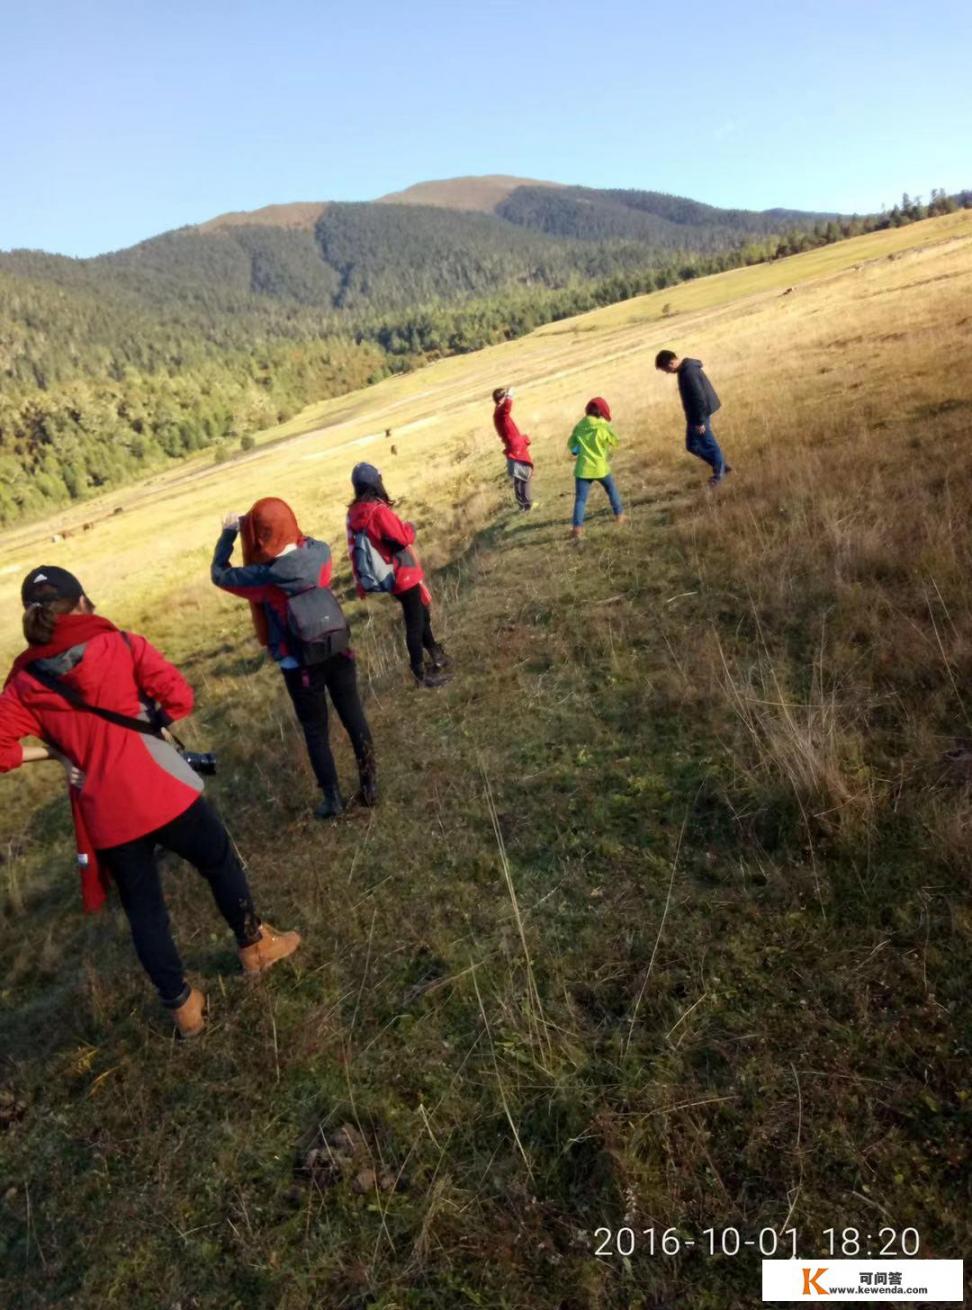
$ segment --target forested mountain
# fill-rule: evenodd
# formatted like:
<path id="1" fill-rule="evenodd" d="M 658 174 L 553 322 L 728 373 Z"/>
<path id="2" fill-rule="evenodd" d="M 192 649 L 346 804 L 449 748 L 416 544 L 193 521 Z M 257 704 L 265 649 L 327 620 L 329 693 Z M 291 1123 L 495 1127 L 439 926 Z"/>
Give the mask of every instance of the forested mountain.
<path id="1" fill-rule="evenodd" d="M 433 204 L 343 203 L 270 206 L 249 216 L 237 213 L 148 240 L 126 250 L 82 261 L 21 250 L 0 256 L 0 270 L 114 297 L 132 295 L 140 305 L 157 310 L 172 306 L 238 313 L 249 296 L 266 297 L 327 311 L 380 311 L 431 302 L 463 300 L 525 285 L 557 286 L 662 262 L 669 257 L 736 249 L 749 240 L 836 217 L 782 210 L 766 214 L 724 210 L 653 192 L 605 191 L 537 184 L 487 188 L 488 199 L 501 196 L 491 213 L 459 207 L 484 197 L 464 182 L 452 192 L 432 191 Z"/>
<path id="2" fill-rule="evenodd" d="M 495 212 L 508 222 L 550 235 L 592 241 L 619 239 L 642 241 L 662 249 L 723 249 L 746 237 L 778 233 L 790 227 L 806 228 L 818 222 L 838 219 L 841 215 L 777 209 L 762 212 L 721 209 L 681 197 L 656 192 L 633 190 L 597 190 L 580 187 L 523 186 L 517 187 L 497 205 Z"/>
<path id="3" fill-rule="evenodd" d="M 864 220 L 780 209 L 760 213 L 722 209 L 654 192 L 592 189 L 493 177 L 426 184 L 372 204 L 308 202 L 232 214 L 150 239 L 125 250 L 82 261 L 30 250 L 0 253 L 0 524 L 86 494 L 213 443 L 221 455 L 255 429 L 282 419 L 310 400 L 339 393 L 434 355 L 472 349 L 531 330 L 537 324 L 705 273 L 793 252 L 877 226 L 919 218 L 957 203 L 936 192 L 930 208 L 904 198 L 891 214 Z"/>

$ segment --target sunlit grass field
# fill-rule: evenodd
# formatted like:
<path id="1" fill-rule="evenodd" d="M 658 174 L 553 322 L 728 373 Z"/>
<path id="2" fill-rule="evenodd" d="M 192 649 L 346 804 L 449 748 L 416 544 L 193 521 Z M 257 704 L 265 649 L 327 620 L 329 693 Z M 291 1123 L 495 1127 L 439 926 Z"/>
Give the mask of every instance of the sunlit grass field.
<path id="1" fill-rule="evenodd" d="M 197 463 L 0 539 L 0 648 L 18 650 L 18 584 L 30 565 L 56 561 L 76 570 L 105 614 L 148 635 L 183 667 L 199 693 L 191 740 L 221 756 L 210 790 L 247 858 L 261 912 L 307 935 L 296 961 L 246 989 L 217 916 L 194 873 L 174 863 L 166 878 L 177 938 L 212 1003 L 212 1027 L 196 1045 L 175 1044 L 133 957 L 119 911 L 81 918 L 65 801 L 52 767 L 0 779 L 0 890 L 4 945 L 0 989 L 0 1305 L 165 1308 L 456 1307 L 741 1310 L 759 1300 L 758 1254 L 707 1255 L 705 1229 L 798 1233 L 800 1255 L 829 1255 L 825 1229 L 918 1229 L 922 1256 L 963 1256 L 969 1204 L 969 857 L 972 771 L 969 409 L 972 405 L 972 215 L 959 214 L 645 296 L 312 408 L 232 464 Z M 383 804 L 326 829 L 312 820 L 313 785 L 277 671 L 262 664 L 243 606 L 210 588 L 207 564 L 222 513 L 276 493 L 335 548 L 342 596 L 349 592 L 342 528 L 350 468 L 361 457 L 377 463 L 418 533 L 456 678 L 441 694 L 411 689 L 392 602 L 349 603 L 382 777 Z M 622 444 L 614 467 L 632 522 L 617 529 L 595 487 L 583 546 L 567 541 L 572 485 L 565 440 L 591 394 L 609 398 Z M 660 346 L 702 358 L 724 402 L 714 426 L 737 472 L 715 497 L 704 491 L 706 468 L 686 455 L 675 382 L 652 369 Z M 516 418 L 533 436 L 539 509 L 515 517 L 488 398 L 497 383 L 517 385 Z M 699 1242 L 651 1257 L 643 1230 Z M 345 1124 L 353 1149 L 332 1166 L 325 1141 Z M 620 1226 L 639 1235 L 630 1259 L 611 1252 Z M 351 752 L 335 729 L 341 771 L 352 782 Z"/>

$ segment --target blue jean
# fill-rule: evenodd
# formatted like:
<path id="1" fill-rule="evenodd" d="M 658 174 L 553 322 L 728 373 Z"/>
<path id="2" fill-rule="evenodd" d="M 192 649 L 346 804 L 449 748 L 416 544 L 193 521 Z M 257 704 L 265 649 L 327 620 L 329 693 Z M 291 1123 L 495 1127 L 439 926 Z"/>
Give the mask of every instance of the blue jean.
<path id="1" fill-rule="evenodd" d="M 687 424 L 686 449 L 691 453 L 711 466 L 713 471 L 713 475 L 717 480 L 723 477 L 725 469 L 725 457 L 711 429 L 711 420 L 706 418 L 704 434 L 697 431 L 697 424 Z"/>
<path id="2" fill-rule="evenodd" d="M 573 515 L 573 527 L 581 527 L 584 521 L 589 493 L 592 484 L 595 480 L 600 483 L 608 495 L 612 511 L 617 517 L 623 513 L 623 504 L 612 474 L 608 474 L 606 477 L 598 479 L 575 478 L 575 501 Z"/>

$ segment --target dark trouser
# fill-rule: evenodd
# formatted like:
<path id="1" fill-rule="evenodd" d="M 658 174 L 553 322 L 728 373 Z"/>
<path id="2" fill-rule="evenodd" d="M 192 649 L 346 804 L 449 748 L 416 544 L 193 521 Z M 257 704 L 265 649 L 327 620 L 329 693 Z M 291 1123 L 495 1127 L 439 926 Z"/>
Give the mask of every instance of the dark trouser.
<path id="1" fill-rule="evenodd" d="M 155 854 L 158 845 L 192 863 L 209 884 L 217 907 L 242 947 L 259 940 L 259 921 L 255 914 L 246 875 L 226 828 L 202 795 L 182 815 L 143 837 L 97 852 L 117 884 L 120 900 L 127 916 L 137 956 L 156 987 L 163 1005 L 174 1009 L 190 996 L 181 959 L 173 940 Z"/>
<path id="2" fill-rule="evenodd" d="M 360 770 L 369 769 L 373 758 L 372 740 L 358 692 L 354 657 L 342 653 L 314 666 L 283 670 L 286 686 L 304 734 L 309 757 L 317 781 L 322 790 L 338 787 L 338 776 L 329 740 L 327 699 L 328 695 L 349 737 Z"/>
<path id="3" fill-rule="evenodd" d="M 706 419 L 704 433 L 698 433 L 696 424 L 687 424 L 686 447 L 688 451 L 711 466 L 715 480 L 720 480 L 725 472 L 725 457 L 711 429 L 711 420 Z"/>
<path id="4" fill-rule="evenodd" d="M 531 481 L 533 474 L 533 469 L 531 465 L 508 458 L 507 463 L 507 469 L 512 480 L 517 504 L 521 510 L 530 510 L 532 506 Z"/>
<path id="5" fill-rule="evenodd" d="M 423 651 L 433 652 L 437 647 L 431 628 L 429 607 L 423 603 L 421 586 L 416 586 L 396 596 L 402 606 L 405 625 L 405 636 L 411 670 L 415 676 L 421 678 L 424 674 Z"/>

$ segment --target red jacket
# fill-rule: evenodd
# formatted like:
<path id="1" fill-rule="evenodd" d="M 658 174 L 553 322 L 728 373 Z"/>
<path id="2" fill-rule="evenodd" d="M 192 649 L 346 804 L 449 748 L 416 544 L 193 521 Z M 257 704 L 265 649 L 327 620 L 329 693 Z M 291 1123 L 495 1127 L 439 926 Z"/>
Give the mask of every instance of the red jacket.
<path id="1" fill-rule="evenodd" d="M 366 531 L 371 542 L 386 562 L 392 564 L 395 570 L 395 583 L 392 594 L 399 595 L 424 582 L 424 572 L 410 551 L 403 559 L 397 554 L 415 543 L 415 529 L 411 523 L 403 522 L 384 501 L 358 501 L 350 507 L 347 518 L 347 534 L 349 557 L 353 560 L 354 535 L 361 531 Z M 366 594 L 358 584 L 357 591 L 360 598 L 364 598 Z"/>
<path id="2" fill-rule="evenodd" d="M 506 457 L 533 467 L 533 462 L 529 453 L 530 439 L 526 434 L 521 433 L 512 416 L 512 399 L 507 397 L 495 407 L 493 418 L 495 428 L 504 446 Z"/>
<path id="3" fill-rule="evenodd" d="M 77 797 L 77 807 L 94 848 L 103 849 L 144 836 L 179 816 L 197 800 L 203 784 L 174 748 L 160 740 L 111 723 L 75 707 L 22 668 L 11 676 L 0 697 L 0 773 L 12 770 L 23 764 L 22 738 L 33 736 L 58 749 L 85 773 L 85 782 Z M 193 709 L 194 695 L 186 680 L 144 637 L 106 630 L 44 662 L 51 673 L 73 687 L 87 702 L 136 718 L 143 713 L 139 690 L 158 703 L 173 720 L 184 718 Z"/>

